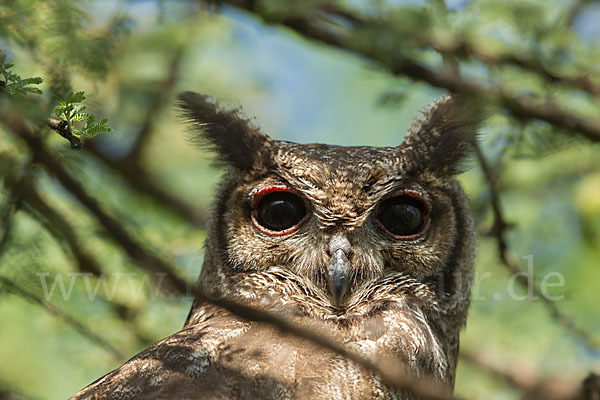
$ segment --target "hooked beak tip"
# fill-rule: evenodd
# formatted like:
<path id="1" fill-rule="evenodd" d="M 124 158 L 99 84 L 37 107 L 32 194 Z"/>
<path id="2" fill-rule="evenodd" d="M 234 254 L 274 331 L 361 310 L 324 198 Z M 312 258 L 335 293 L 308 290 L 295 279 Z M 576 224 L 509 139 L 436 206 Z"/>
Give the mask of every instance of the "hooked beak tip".
<path id="1" fill-rule="evenodd" d="M 328 268 L 328 287 L 331 294 L 334 306 L 339 307 L 342 303 L 349 289 L 349 274 L 348 259 L 345 252 L 339 248 L 333 255 Z"/>

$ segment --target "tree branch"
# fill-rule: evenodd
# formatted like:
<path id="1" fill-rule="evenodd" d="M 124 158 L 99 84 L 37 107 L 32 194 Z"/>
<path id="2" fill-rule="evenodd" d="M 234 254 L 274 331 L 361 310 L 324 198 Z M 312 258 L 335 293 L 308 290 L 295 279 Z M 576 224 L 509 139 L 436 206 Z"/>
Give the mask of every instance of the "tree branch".
<path id="1" fill-rule="evenodd" d="M 14 214 L 20 209 L 23 195 L 23 190 L 21 185 L 19 185 L 18 177 L 15 174 L 10 180 L 18 180 L 15 182 L 5 182 L 9 193 L 7 197 L 6 203 L 0 215 L 0 226 L 3 230 L 0 236 L 0 258 L 1 258 L 7 246 L 10 239 L 11 232 L 13 225 L 13 220 Z M 4 154 L 0 154 L 3 158 L 2 167 L 3 171 L 7 166 L 5 161 L 6 157 Z"/>
<path id="2" fill-rule="evenodd" d="M 151 103 L 146 112 L 145 118 L 142 123 L 130 152 L 126 157 L 126 161 L 130 164 L 140 165 L 142 156 L 152 136 L 153 127 L 156 116 L 164 107 L 167 99 L 170 99 L 170 94 L 177 81 L 179 69 L 183 53 L 183 48 L 176 49 L 169 64 L 168 72 L 165 79 L 161 82 L 154 95 Z"/>
<path id="3" fill-rule="evenodd" d="M 494 53 L 486 51 L 485 49 L 470 42 L 456 38 L 452 38 L 442 42 L 435 42 L 431 41 L 429 44 L 442 54 L 451 54 L 458 57 L 465 58 L 474 58 L 490 66 L 505 65 L 510 65 L 518 67 L 525 71 L 535 74 L 551 82 L 569 86 L 575 89 L 584 91 L 600 100 L 600 85 L 591 79 L 590 75 L 564 75 L 549 69 L 539 60 L 528 58 L 524 56 L 506 52 L 502 53 Z"/>
<path id="4" fill-rule="evenodd" d="M 600 395 L 599 385 L 600 381 L 598 376 L 592 373 L 584 379 L 565 376 L 564 374 L 544 377 L 540 376 L 535 370 L 525 367 L 513 359 L 509 367 L 500 366 L 490 360 L 489 352 L 480 351 L 476 353 L 469 352 L 462 350 L 459 357 L 481 371 L 490 375 L 521 392 L 523 400 L 597 400 Z"/>
<path id="5" fill-rule="evenodd" d="M 47 125 L 53 130 L 63 137 L 67 139 L 71 144 L 71 148 L 76 149 L 82 149 L 83 145 L 82 141 L 72 133 L 71 129 L 66 121 L 53 117 L 49 117 L 47 121 Z"/>
<path id="6" fill-rule="evenodd" d="M 489 165 L 478 144 L 474 143 L 474 148 L 477 158 L 482 170 L 490 191 L 491 200 L 490 201 L 494 217 L 494 223 L 489 233 L 495 237 L 497 245 L 498 256 L 505 268 L 513 274 L 518 274 L 517 282 L 527 290 L 531 289 L 534 295 L 540 299 L 549 312 L 554 321 L 583 342 L 590 349 L 596 350 L 600 349 L 597 339 L 592 336 L 587 332 L 576 325 L 571 317 L 558 309 L 555 302 L 544 296 L 540 289 L 534 282 L 530 282 L 528 278 L 522 272 L 515 256 L 509 249 L 506 238 L 506 234 L 509 224 L 505 221 L 497 188 L 498 178 Z"/>
<path id="7" fill-rule="evenodd" d="M 28 213 L 37 221 L 60 242 L 65 242 L 74 257 L 78 271 L 90 273 L 95 277 L 103 279 L 103 271 L 95 257 L 86 251 L 78 240 L 78 236 L 74 228 L 61 213 L 47 203 L 34 188 L 32 182 L 28 180 L 22 179 L 20 183 L 23 191 L 23 197 L 24 203 L 23 210 Z M 120 303 L 103 298 L 103 300 L 111 310 L 129 329 L 134 335 L 139 343 L 146 345 L 152 344 L 155 341 L 142 333 L 138 328 L 132 319 L 138 313 L 126 304 Z"/>
<path id="8" fill-rule="evenodd" d="M 120 160 L 112 159 L 95 145 L 96 141 L 91 141 L 85 146 L 84 150 L 109 167 L 120 174 L 131 186 L 139 192 L 149 196 L 166 208 L 171 210 L 184 219 L 194 224 L 201 226 L 205 225 L 207 218 L 206 212 L 202 208 L 195 207 L 184 201 L 172 195 L 155 183 L 153 179 L 146 170 L 138 165 L 132 166 L 126 159 Z"/>
<path id="9" fill-rule="evenodd" d="M 151 136 L 153 121 L 159 111 L 164 107 L 165 99 L 170 98 L 169 94 L 176 82 L 179 66 L 183 53 L 183 49 L 177 49 L 174 54 L 169 66 L 169 73 L 156 92 L 139 130 L 136 135 L 136 139 L 129 154 L 123 159 L 114 159 L 105 154 L 98 146 L 98 141 L 93 138 L 86 141 L 85 146 L 79 138 L 73 135 L 66 121 L 53 117 L 48 118 L 46 122 L 47 126 L 69 141 L 72 149 L 79 149 L 84 148 L 99 160 L 118 172 L 128 181 L 130 185 L 140 192 L 150 196 L 163 206 L 170 209 L 188 221 L 198 225 L 205 225 L 207 218 L 205 211 L 191 205 L 167 192 L 155 183 L 148 173 L 141 165 L 141 157 Z"/>
<path id="10" fill-rule="evenodd" d="M 105 340 L 97 335 L 73 317 L 35 294 L 27 290 L 8 278 L 0 276 L 0 281 L 8 291 L 28 301 L 38 305 L 53 315 L 61 319 L 70 326 L 77 330 L 81 335 L 87 338 L 92 342 L 102 347 L 112 354 L 117 360 L 124 360 L 124 355 L 109 343 Z"/>
<path id="11" fill-rule="evenodd" d="M 524 120 L 536 119 L 546 121 L 557 127 L 571 131 L 596 142 L 600 142 L 600 119 L 586 118 L 567 111 L 554 102 L 548 101 L 541 102 L 509 93 L 504 88 L 490 85 L 480 81 L 467 79 L 456 76 L 450 71 L 433 69 L 398 52 L 391 54 L 387 51 L 380 51 L 372 41 L 356 41 L 351 38 L 352 28 L 334 30 L 319 21 L 327 18 L 321 12 L 314 18 L 297 16 L 280 18 L 267 13 L 264 8 L 258 7 L 255 1 L 245 0 L 222 0 L 221 2 L 249 12 L 268 24 L 280 24 L 289 28 L 306 38 L 363 56 L 387 69 L 390 73 L 425 82 L 433 86 L 478 97 L 486 102 L 493 103 L 503 107 L 515 117 Z M 381 26 L 381 22 L 370 22 L 354 17 L 362 22 L 356 26 L 361 28 L 370 27 L 374 29 Z"/>

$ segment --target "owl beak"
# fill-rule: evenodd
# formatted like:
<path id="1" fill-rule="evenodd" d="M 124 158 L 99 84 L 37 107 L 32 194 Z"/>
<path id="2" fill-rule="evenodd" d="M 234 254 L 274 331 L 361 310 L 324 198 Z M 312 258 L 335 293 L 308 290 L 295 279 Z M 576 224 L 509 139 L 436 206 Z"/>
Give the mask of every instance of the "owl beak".
<path id="1" fill-rule="evenodd" d="M 337 308 L 341 305 L 347 293 L 350 286 L 350 267 L 348 257 L 351 247 L 350 243 L 344 234 L 337 234 L 332 237 L 329 248 L 329 252 L 331 255 L 331 259 L 328 266 L 328 281 L 327 279 L 328 288 L 332 296 L 333 303 Z"/>
<path id="2" fill-rule="evenodd" d="M 337 307 L 341 304 L 349 288 L 349 276 L 348 259 L 343 250 L 339 249 L 334 254 L 328 266 L 328 286 L 333 298 L 333 304 Z"/>

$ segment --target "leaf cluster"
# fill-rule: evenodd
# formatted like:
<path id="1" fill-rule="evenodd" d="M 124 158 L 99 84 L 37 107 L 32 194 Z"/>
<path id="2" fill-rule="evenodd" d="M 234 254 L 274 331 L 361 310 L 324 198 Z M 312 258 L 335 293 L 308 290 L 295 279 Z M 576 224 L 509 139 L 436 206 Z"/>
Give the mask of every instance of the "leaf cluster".
<path id="1" fill-rule="evenodd" d="M 63 99 L 58 99 L 58 104 L 55 109 L 56 116 L 67 123 L 69 130 L 74 136 L 79 137 L 83 136 L 92 137 L 99 133 L 107 132 L 111 132 L 113 129 L 106 125 L 108 118 L 103 118 L 96 123 L 96 118 L 93 114 L 86 112 L 86 107 L 83 103 L 86 98 L 83 91 L 71 92 Z"/>
<path id="2" fill-rule="evenodd" d="M 41 94 L 43 92 L 38 88 L 31 85 L 40 85 L 44 80 L 40 77 L 35 77 L 22 79 L 19 75 L 9 70 L 15 65 L 9 63 L 5 63 L 6 55 L 0 50 L 0 75 L 2 76 L 2 80 L 0 80 L 0 92 L 4 92 L 10 95 L 24 95 L 28 93 Z"/>

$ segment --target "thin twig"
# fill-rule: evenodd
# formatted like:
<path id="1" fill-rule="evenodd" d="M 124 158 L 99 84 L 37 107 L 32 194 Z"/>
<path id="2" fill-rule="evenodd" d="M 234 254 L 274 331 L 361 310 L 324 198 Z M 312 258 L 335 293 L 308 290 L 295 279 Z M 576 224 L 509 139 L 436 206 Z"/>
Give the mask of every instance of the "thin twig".
<path id="1" fill-rule="evenodd" d="M 69 140 L 72 149 L 82 149 L 83 145 L 82 141 L 72 133 L 72 131 L 67 121 L 63 120 L 53 117 L 49 117 L 47 121 L 47 126 L 68 140 Z"/>
<path id="2" fill-rule="evenodd" d="M 498 53 L 494 53 L 487 51 L 483 48 L 465 40 L 455 39 L 451 39 L 446 41 L 436 43 L 431 40 L 430 45 L 443 54 L 451 54 L 458 57 L 464 58 L 468 57 L 476 59 L 490 66 L 501 65 L 510 65 L 518 67 L 525 71 L 535 74 L 551 82 L 569 86 L 576 89 L 581 90 L 590 94 L 600 100 L 600 84 L 596 83 L 589 75 L 565 75 L 551 70 L 538 60 L 508 52 Z"/>
<path id="3" fill-rule="evenodd" d="M 39 194 L 34 188 L 33 183 L 25 179 L 21 179 L 20 183 L 23 193 L 24 211 L 32 215 L 32 217 L 42 224 L 46 230 L 52 234 L 58 241 L 66 243 L 71 253 L 74 257 L 79 271 L 90 273 L 94 276 L 102 279 L 103 271 L 98 261 L 89 253 L 85 250 L 79 241 L 75 229 L 59 211 L 49 205 Z M 154 341 L 142 333 L 135 324 L 131 317 L 137 313 L 132 308 L 124 304 L 111 301 L 107 299 L 103 299 L 112 311 L 129 329 L 135 336 L 139 343 L 145 344 L 149 344 Z"/>
<path id="4" fill-rule="evenodd" d="M 129 153 L 126 157 L 126 161 L 131 164 L 140 165 L 142 156 L 152 136 L 154 121 L 156 117 L 164 107 L 177 81 L 179 69 L 183 53 L 183 48 L 176 49 L 169 64 L 168 72 L 165 79 L 159 84 L 155 94 L 153 96 L 152 101 L 146 112 L 146 115 L 135 137 L 135 141 Z"/>
<path id="5" fill-rule="evenodd" d="M 174 196 L 155 183 L 155 181 L 145 169 L 140 167 L 136 167 L 125 161 L 112 159 L 103 151 L 99 147 L 95 145 L 96 141 L 91 141 L 84 148 L 85 152 L 90 154 L 103 163 L 121 175 L 128 183 L 133 188 L 139 192 L 148 196 L 167 209 L 171 210 L 187 221 L 196 225 L 203 226 L 207 220 L 207 214 L 205 210 L 199 207 L 194 206 Z"/>
<path id="6" fill-rule="evenodd" d="M 570 8 L 566 14 L 566 19 L 565 23 L 570 27 L 573 25 L 576 19 L 585 6 L 593 2 L 595 0 L 573 0 L 573 3 Z"/>
<path id="7" fill-rule="evenodd" d="M 105 340 L 97 335 L 72 316 L 46 301 L 34 293 L 22 287 L 12 280 L 4 276 L 0 276 L 0 281 L 8 291 L 22 298 L 40 306 L 51 314 L 61 319 L 69 325 L 76 329 L 81 335 L 87 338 L 92 342 L 102 347 L 108 351 L 118 360 L 124 360 L 124 355 L 109 343 Z"/>
<path id="8" fill-rule="evenodd" d="M 21 206 L 23 191 L 22 187 L 19 184 L 17 175 L 10 178 L 18 181 L 12 184 L 8 183 L 7 185 L 9 194 L 1 214 L 0 215 L 0 228 L 2 231 L 0 238 L 0 258 L 1 258 L 9 243 L 12 229 L 13 227 L 13 220 L 14 214 L 18 211 Z M 6 158 L 6 155 L 2 154 L 3 158 Z M 3 165 L 4 169 L 7 166 Z"/>
<path id="9" fill-rule="evenodd" d="M 474 150 L 490 190 L 490 201 L 494 217 L 494 223 L 489 233 L 495 237 L 497 245 L 498 256 L 504 266 L 513 274 L 517 277 L 517 282 L 527 290 L 531 290 L 533 295 L 540 299 L 549 312 L 554 321 L 582 341 L 590 349 L 600 349 L 597 339 L 576 325 L 570 316 L 566 314 L 557 308 L 556 303 L 543 294 L 541 290 L 538 286 L 522 273 L 516 257 L 510 250 L 506 238 L 506 234 L 507 230 L 510 226 L 504 218 L 499 194 L 497 187 L 498 178 L 489 165 L 479 145 L 474 143 Z"/>
<path id="10" fill-rule="evenodd" d="M 476 353 L 462 350 L 460 354 L 460 359 L 472 365 L 478 370 L 490 375 L 521 392 L 522 399 L 529 400 L 597 400 L 591 397 L 600 395 L 597 387 L 589 394 L 585 393 L 585 387 L 590 385 L 590 381 L 598 382 L 593 373 L 584 378 L 577 378 L 563 374 L 543 377 L 536 370 L 526 367 L 512 357 L 510 365 L 500 366 L 490 360 L 489 351 L 480 351 Z"/>

